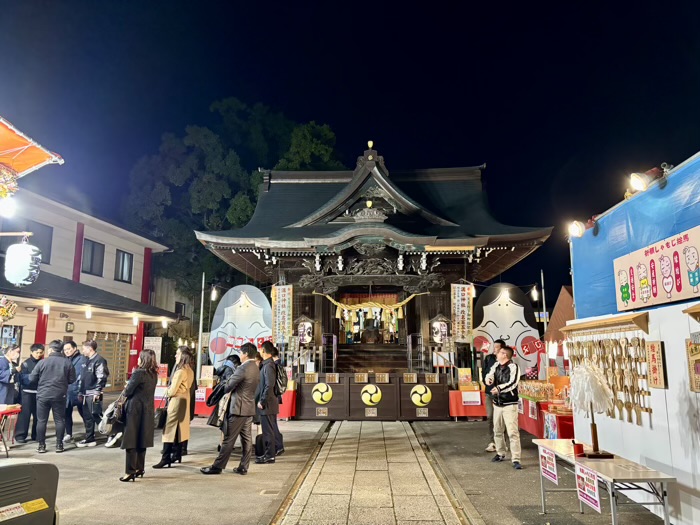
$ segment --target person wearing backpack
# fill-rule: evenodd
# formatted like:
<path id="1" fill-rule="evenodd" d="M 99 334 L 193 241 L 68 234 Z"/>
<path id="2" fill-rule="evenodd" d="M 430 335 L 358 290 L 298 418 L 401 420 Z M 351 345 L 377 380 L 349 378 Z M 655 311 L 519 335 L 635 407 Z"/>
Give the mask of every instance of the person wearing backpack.
<path id="1" fill-rule="evenodd" d="M 287 389 L 288 380 L 286 371 L 280 359 L 278 348 L 271 345 L 270 351 L 274 362 L 276 366 L 277 378 L 276 389 L 276 393 L 278 397 L 278 402 L 281 406 L 283 402 L 283 395 Z M 276 416 L 275 420 L 274 429 L 276 437 L 276 457 L 285 453 L 283 436 L 279 430 L 278 422 Z"/>

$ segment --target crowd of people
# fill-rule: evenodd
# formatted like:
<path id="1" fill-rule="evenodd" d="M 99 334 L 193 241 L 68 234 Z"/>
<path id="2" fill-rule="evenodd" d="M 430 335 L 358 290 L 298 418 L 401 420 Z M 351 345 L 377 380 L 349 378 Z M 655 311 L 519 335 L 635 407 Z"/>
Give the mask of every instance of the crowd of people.
<path id="1" fill-rule="evenodd" d="M 47 453 L 46 431 L 49 414 L 53 415 L 56 431 L 56 452 L 63 452 L 65 444 L 73 441 L 73 412 L 76 408 L 85 425 L 85 437 L 75 445 L 80 448 L 96 446 L 95 431 L 103 416 L 103 392 L 109 376 L 108 362 L 97 352 L 98 346 L 94 340 L 85 341 L 80 350 L 76 342 L 55 340 L 48 344 L 48 355 L 44 344 L 31 345 L 29 358 L 19 364 L 20 347 L 10 346 L 0 358 L 0 404 L 22 403 L 15 431 L 15 442 L 25 443 L 30 439 L 38 443 L 38 453 Z M 284 451 L 284 440 L 277 423 L 277 416 L 282 398 L 278 378 L 285 373 L 279 361 L 279 352 L 272 343 L 266 342 L 260 351 L 250 343 L 244 344 L 239 353 L 230 355 L 216 372 L 224 392 L 213 417 L 223 434 L 218 455 L 210 467 L 201 468 L 203 474 L 220 474 L 226 468 L 236 442 L 240 438 L 242 449 L 241 460 L 233 472 L 242 475 L 247 474 L 254 450 L 257 464 L 272 464 Z M 139 354 L 138 363 L 120 396 L 122 417 L 110 418 L 111 433 L 105 446 L 112 447 L 120 441 L 126 455 L 124 483 L 144 476 L 146 449 L 153 447 L 156 427 L 155 393 L 158 373 L 158 362 L 153 350 L 144 350 Z M 181 463 L 190 435 L 190 421 L 194 417 L 195 359 L 193 350 L 181 345 L 176 352 L 176 362 L 167 390 L 160 462 L 153 465 L 154 469 L 169 468 L 175 463 Z M 262 436 L 254 440 L 252 426 L 254 422 L 262 428 Z"/>

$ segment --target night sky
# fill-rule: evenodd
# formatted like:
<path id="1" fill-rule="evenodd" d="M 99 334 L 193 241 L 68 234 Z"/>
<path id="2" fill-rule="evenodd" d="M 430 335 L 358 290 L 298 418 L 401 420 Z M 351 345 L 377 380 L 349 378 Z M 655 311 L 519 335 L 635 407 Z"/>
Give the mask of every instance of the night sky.
<path id="1" fill-rule="evenodd" d="M 556 226 L 551 239 L 533 255 L 502 278 L 522 286 L 539 280 L 539 268 L 545 269 L 550 309 L 562 284 L 568 284 L 569 257 L 565 236 L 566 222 L 600 213 L 622 199 L 629 173 L 666 163 L 678 164 L 700 149 L 700 8 L 670 13 L 638 2 L 618 8 L 593 2 L 577 8 L 565 3 L 539 7 L 533 3 L 506 3 L 444 2 L 420 3 L 423 9 L 396 8 L 387 3 L 327 2 L 184 2 L 174 1 L 52 2 L 0 0 L 0 114 L 67 161 L 64 166 L 45 168 L 23 180 L 27 187 L 39 187 L 55 199 L 78 200 L 99 215 L 116 218 L 130 169 L 140 156 L 156 151 L 163 132 L 181 133 L 187 124 L 208 124 L 210 103 L 227 95 L 272 106 L 298 122 L 313 120 L 329 124 L 336 133 L 342 160 L 350 167 L 371 138 L 391 169 L 487 165 L 485 179 L 494 215 L 502 222 L 525 226 Z"/>

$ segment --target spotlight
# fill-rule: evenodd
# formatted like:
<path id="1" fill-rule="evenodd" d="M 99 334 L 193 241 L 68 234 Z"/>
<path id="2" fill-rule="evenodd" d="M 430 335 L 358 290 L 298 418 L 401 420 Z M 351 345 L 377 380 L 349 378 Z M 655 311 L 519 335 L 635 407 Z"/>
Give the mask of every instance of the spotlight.
<path id="1" fill-rule="evenodd" d="M 212 286 L 210 298 L 211 301 L 216 301 L 217 297 L 217 290 L 216 286 Z"/>
<path id="2" fill-rule="evenodd" d="M 654 168 L 643 173 L 632 173 L 630 176 L 630 184 L 633 190 L 638 191 L 646 191 L 654 180 L 663 178 L 665 174 L 665 170 L 663 173 L 659 168 Z"/>
<path id="3" fill-rule="evenodd" d="M 134 315 L 132 319 L 132 321 L 134 326 L 138 326 L 139 322 L 139 320 L 138 316 Z"/>
<path id="4" fill-rule="evenodd" d="M 538 291 L 536 286 L 533 286 L 532 290 L 531 291 L 531 297 L 533 301 L 537 302 L 539 296 Z"/>
<path id="5" fill-rule="evenodd" d="M 0 215 L 4 218 L 12 218 L 15 214 L 17 207 L 16 201 L 11 197 L 6 197 L 0 200 Z"/>
<path id="6" fill-rule="evenodd" d="M 168 327 L 168 321 L 165 319 L 164 318 L 161 322 L 161 325 L 163 329 L 167 329 Z"/>
<path id="7" fill-rule="evenodd" d="M 580 221 L 574 221 L 569 225 L 568 230 L 569 236 L 573 238 L 574 237 L 578 238 L 582 237 L 586 229 L 586 227 L 584 223 Z"/>
<path id="8" fill-rule="evenodd" d="M 43 305 L 42 310 L 43 308 L 43 314 L 48 315 L 50 312 L 50 304 L 49 302 L 45 302 Z"/>
<path id="9" fill-rule="evenodd" d="M 85 318 L 87 319 L 91 319 L 92 317 L 92 312 L 90 307 L 87 307 L 86 311 L 85 312 Z"/>

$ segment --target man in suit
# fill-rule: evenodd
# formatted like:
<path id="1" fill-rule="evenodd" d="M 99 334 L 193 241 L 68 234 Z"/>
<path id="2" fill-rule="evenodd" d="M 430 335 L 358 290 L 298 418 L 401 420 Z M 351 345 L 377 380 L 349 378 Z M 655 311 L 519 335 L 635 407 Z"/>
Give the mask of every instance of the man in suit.
<path id="1" fill-rule="evenodd" d="M 272 357 L 272 350 L 264 344 L 260 352 L 263 358 L 262 368 L 260 370 L 260 392 L 258 406 L 262 428 L 265 450 L 263 456 L 256 458 L 256 463 L 261 464 L 275 463 L 275 459 L 277 450 L 277 424 L 276 419 L 279 412 L 279 401 L 276 393 L 277 373 L 277 366 Z"/>
<path id="2" fill-rule="evenodd" d="M 203 474 L 219 474 L 225 469 L 237 438 L 240 434 L 242 446 L 242 454 L 240 464 L 233 472 L 242 475 L 247 474 L 253 447 L 251 426 L 253 417 L 256 413 L 255 406 L 255 394 L 259 381 L 259 371 L 255 362 L 256 348 L 252 343 L 245 343 L 241 348 L 241 364 L 227 381 L 224 391 L 225 395 L 230 394 L 228 413 L 224 422 L 224 432 L 225 436 L 218 456 L 211 466 L 200 469 Z"/>

